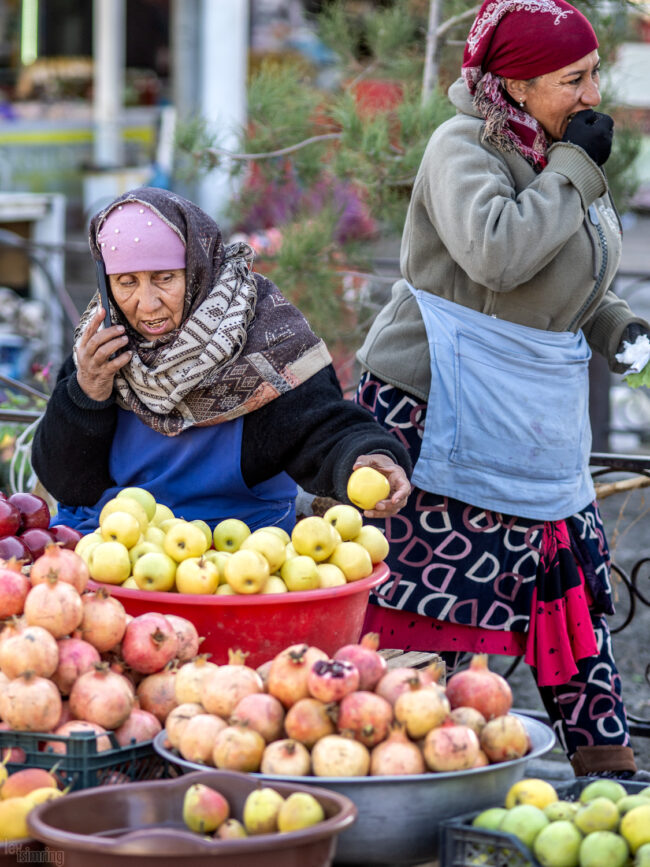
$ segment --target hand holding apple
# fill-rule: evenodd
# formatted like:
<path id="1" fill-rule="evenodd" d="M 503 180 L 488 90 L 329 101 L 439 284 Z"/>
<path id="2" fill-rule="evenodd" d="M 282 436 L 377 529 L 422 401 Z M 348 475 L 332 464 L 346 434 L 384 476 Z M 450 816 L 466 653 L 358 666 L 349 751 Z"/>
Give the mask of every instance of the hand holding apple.
<path id="1" fill-rule="evenodd" d="M 383 499 L 376 501 L 374 507 L 365 509 L 364 514 L 368 517 L 382 518 L 392 516 L 405 506 L 411 491 L 411 484 L 403 468 L 394 462 L 391 458 L 384 454 L 359 455 L 354 464 L 353 472 L 363 467 L 371 467 L 384 475 L 389 484 L 389 493 L 385 495 Z"/>

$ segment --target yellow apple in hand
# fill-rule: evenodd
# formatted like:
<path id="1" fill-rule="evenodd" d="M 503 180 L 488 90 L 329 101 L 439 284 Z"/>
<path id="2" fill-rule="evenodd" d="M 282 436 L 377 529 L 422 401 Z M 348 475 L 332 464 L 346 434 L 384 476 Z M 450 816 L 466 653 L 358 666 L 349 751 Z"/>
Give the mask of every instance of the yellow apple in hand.
<path id="1" fill-rule="evenodd" d="M 299 521 L 295 526 L 292 532 L 291 540 L 294 548 L 299 555 L 307 555 L 317 562 L 321 562 L 329 558 L 335 547 L 335 538 L 330 524 L 321 517 L 315 516 L 310 516 Z"/>
<path id="2" fill-rule="evenodd" d="M 329 562 L 339 567 L 344 574 L 347 581 L 355 581 L 369 576 L 373 570 L 373 564 L 369 553 L 363 546 L 355 542 L 341 542 L 335 549 L 328 561 Z"/>
<path id="3" fill-rule="evenodd" d="M 361 514 L 358 509 L 353 506 L 345 504 L 339 504 L 328 509 L 323 516 L 339 533 L 341 541 L 347 541 L 351 540 L 361 531 L 363 524 L 363 519 Z"/>
<path id="4" fill-rule="evenodd" d="M 106 517 L 116 511 L 127 512 L 133 515 L 140 525 L 140 532 L 144 535 L 148 527 L 149 522 L 145 511 L 139 503 L 130 497 L 124 496 L 114 498 L 106 502 L 99 515 L 99 526 L 102 527 Z"/>
<path id="5" fill-rule="evenodd" d="M 225 564 L 224 571 L 227 583 L 236 593 L 249 594 L 259 593 L 270 574 L 268 562 L 258 551 L 250 550 L 236 550 Z"/>
<path id="6" fill-rule="evenodd" d="M 151 522 L 154 518 L 157 504 L 153 495 L 145 489 L 140 487 L 127 487 L 119 491 L 116 497 L 130 497 L 140 504 L 146 513 L 148 521 Z"/>
<path id="7" fill-rule="evenodd" d="M 165 592 L 170 590 L 174 587 L 176 570 L 177 566 L 176 562 L 163 551 L 146 553 L 138 559 L 133 567 L 133 577 L 138 586 L 142 590 Z"/>
<path id="8" fill-rule="evenodd" d="M 223 551 L 218 551 L 214 549 L 209 549 L 204 553 L 203 558 L 210 561 L 217 567 L 219 576 L 219 583 L 222 584 L 226 583 L 225 574 L 224 570 L 226 561 L 231 555 L 230 553 Z"/>
<path id="9" fill-rule="evenodd" d="M 105 541 L 116 541 L 120 542 L 127 548 L 131 548 L 140 540 L 141 536 L 140 525 L 136 518 L 130 513 L 126 512 L 115 511 L 105 517 L 100 527 L 102 536 Z"/>
<path id="10" fill-rule="evenodd" d="M 359 533 L 351 540 L 362 545 L 369 552 L 373 565 L 383 561 L 389 553 L 389 544 L 383 532 L 377 527 L 371 524 L 366 524 L 361 529 Z"/>
<path id="11" fill-rule="evenodd" d="M 347 493 L 351 502 L 363 510 L 372 510 L 378 502 L 387 498 L 390 493 L 390 484 L 387 478 L 377 470 L 371 467 L 364 466 L 352 472 L 348 480 Z"/>
<path id="12" fill-rule="evenodd" d="M 342 586 L 347 583 L 345 576 L 341 569 L 332 563 L 317 563 L 317 568 L 319 576 L 320 587 L 323 588 Z"/>
<path id="13" fill-rule="evenodd" d="M 214 563 L 203 557 L 192 557 L 184 560 L 178 564 L 176 571 L 176 585 L 178 592 L 186 594 L 214 594 L 219 584 L 219 569 Z"/>
<path id="14" fill-rule="evenodd" d="M 232 553 L 238 550 L 244 539 L 248 537 L 251 533 L 250 529 L 245 522 L 235 518 L 230 518 L 222 521 L 217 524 L 213 532 L 213 540 L 215 549 Z"/>
<path id="15" fill-rule="evenodd" d="M 155 509 L 154 516 L 151 520 L 151 524 L 155 526 L 160 527 L 163 521 L 176 517 L 173 512 L 168 506 L 158 502 Z"/>
<path id="16" fill-rule="evenodd" d="M 278 571 L 285 559 L 285 544 L 281 538 L 277 535 L 264 530 L 257 530 L 242 541 L 239 550 L 256 550 L 269 562 L 269 569 L 271 573 Z"/>
<path id="17" fill-rule="evenodd" d="M 128 550 L 122 543 L 115 541 L 104 541 L 93 547 L 90 553 L 88 565 L 90 576 L 93 580 L 103 583 L 120 584 L 131 574 L 131 563 Z"/>
<path id="18" fill-rule="evenodd" d="M 207 542 L 207 549 L 211 548 L 213 541 L 212 531 L 209 525 L 204 521 L 199 519 L 195 519 L 190 522 L 200 528 L 204 534 Z"/>
<path id="19" fill-rule="evenodd" d="M 208 548 L 207 540 L 202 530 L 190 522 L 180 520 L 167 530 L 163 544 L 163 551 L 178 562 L 193 557 L 200 557 Z"/>
<path id="20" fill-rule="evenodd" d="M 283 564 L 280 574 L 289 591 L 300 591 L 317 589 L 321 586 L 316 563 L 310 556 L 304 555 L 300 555 L 290 559 Z"/>

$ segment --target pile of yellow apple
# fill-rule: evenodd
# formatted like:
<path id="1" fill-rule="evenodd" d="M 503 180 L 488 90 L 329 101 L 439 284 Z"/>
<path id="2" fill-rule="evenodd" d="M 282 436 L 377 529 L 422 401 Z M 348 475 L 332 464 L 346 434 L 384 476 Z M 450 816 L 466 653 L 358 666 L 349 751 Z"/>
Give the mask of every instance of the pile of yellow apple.
<path id="1" fill-rule="evenodd" d="M 188 521 L 175 516 L 170 508 L 158 502 L 143 488 L 125 488 L 105 504 L 100 514 L 98 529 L 82 538 L 74 548 L 87 564 L 91 578 L 97 582 L 150 591 L 175 591 L 185 594 L 250 594 L 313 590 L 343 585 L 369 576 L 375 565 L 384 560 L 388 552 L 388 544 L 383 533 L 375 526 L 363 523 L 362 513 L 353 505 L 339 504 L 331 507 L 323 517 L 313 516 L 300 520 L 290 534 L 278 526 L 266 526 L 252 532 L 245 522 L 236 518 L 223 519 L 213 530 L 202 520 Z"/>

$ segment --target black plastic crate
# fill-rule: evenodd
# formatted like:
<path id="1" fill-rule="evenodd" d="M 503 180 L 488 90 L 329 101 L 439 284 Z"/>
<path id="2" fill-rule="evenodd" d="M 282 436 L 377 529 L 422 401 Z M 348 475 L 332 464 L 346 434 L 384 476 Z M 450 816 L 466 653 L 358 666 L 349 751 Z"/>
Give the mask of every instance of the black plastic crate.
<path id="1" fill-rule="evenodd" d="M 440 867 L 510 867 L 542 867 L 530 850 L 516 836 L 503 832 L 472 827 L 471 823 L 478 811 L 440 822 L 439 863 Z M 583 777 L 564 783 L 551 782 L 561 800 L 577 800 L 583 788 L 595 779 L 594 777 Z M 637 793 L 648 787 L 647 783 L 620 780 L 621 783 L 629 794 Z"/>
<path id="2" fill-rule="evenodd" d="M 96 746 L 97 733 L 89 732 L 75 732 L 65 736 L 47 733 L 0 730 L 0 753 L 11 747 L 22 749 L 26 755 L 23 762 L 8 762 L 6 768 L 9 773 L 29 767 L 50 770 L 56 766 L 56 775 L 63 786 L 76 790 L 118 783 L 159 779 L 177 776 L 177 771 L 163 758 L 155 752 L 152 740 L 123 747 L 119 745 L 113 732 L 106 733 L 111 742 L 111 749 L 98 752 Z M 42 749 L 47 741 L 63 742 L 66 747 L 65 755 Z"/>

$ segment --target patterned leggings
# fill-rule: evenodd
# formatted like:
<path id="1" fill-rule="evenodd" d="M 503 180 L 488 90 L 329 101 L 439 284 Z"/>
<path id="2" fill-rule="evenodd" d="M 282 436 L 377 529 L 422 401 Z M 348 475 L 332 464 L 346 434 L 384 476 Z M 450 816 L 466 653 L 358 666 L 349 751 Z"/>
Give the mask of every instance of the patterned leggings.
<path id="1" fill-rule="evenodd" d="M 621 696 L 621 680 L 613 658 L 611 637 L 605 616 L 593 615 L 592 620 L 598 648 L 598 655 L 585 658 L 577 662 L 579 671 L 568 683 L 551 687 L 538 687 L 544 706 L 560 744 L 570 759 L 579 746 L 603 746 L 612 745 L 629 746 L 629 734 L 625 711 Z M 440 656 L 445 660 L 449 676 L 468 654 L 462 652 L 440 652 Z M 530 668 L 534 678 L 536 674 L 535 668 Z"/>

